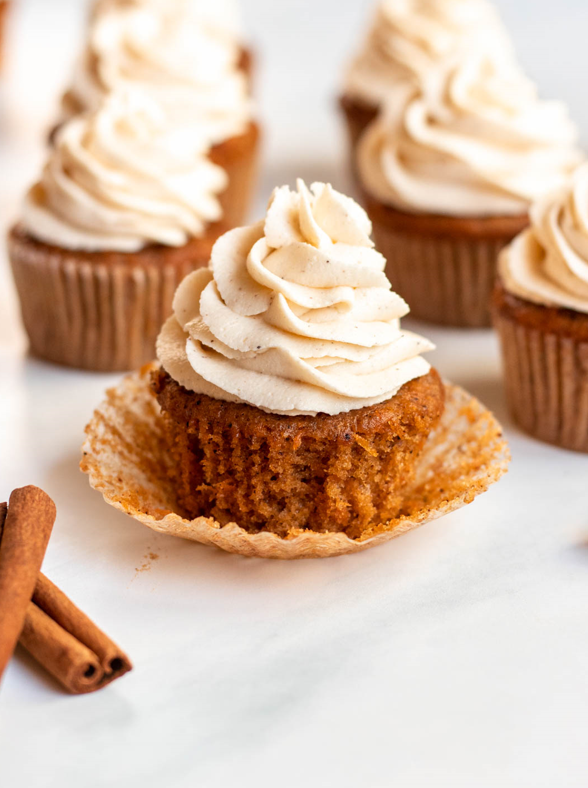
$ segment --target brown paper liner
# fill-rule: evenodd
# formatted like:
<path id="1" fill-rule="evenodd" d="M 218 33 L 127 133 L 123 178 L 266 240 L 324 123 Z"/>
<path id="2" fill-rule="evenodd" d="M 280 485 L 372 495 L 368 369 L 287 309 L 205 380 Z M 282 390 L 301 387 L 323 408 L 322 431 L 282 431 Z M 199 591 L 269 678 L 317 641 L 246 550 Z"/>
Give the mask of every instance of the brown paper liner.
<path id="1" fill-rule="evenodd" d="M 499 334 L 502 350 L 507 397 L 514 419 L 525 432 L 542 441 L 575 451 L 588 453 L 588 342 L 551 330 L 528 326 L 501 310 L 494 310 L 494 325 Z"/>
<path id="2" fill-rule="evenodd" d="M 162 325 L 169 315 L 175 290 L 184 277 L 197 268 L 207 265 L 214 242 L 221 233 L 243 223 L 254 186 L 258 153 L 259 131 L 253 124 L 246 134 L 216 147 L 215 160 L 229 173 L 229 186 L 221 198 L 224 214 L 224 222 L 210 226 L 204 237 L 193 239 L 181 249 L 152 245 L 135 254 L 75 252 L 37 242 L 17 227 L 9 234 L 8 247 L 13 273 L 20 300 L 23 320 L 29 339 L 31 352 L 37 357 L 60 364 L 95 371 L 125 371 L 139 367 L 154 358 L 156 338 Z"/>
<path id="3" fill-rule="evenodd" d="M 33 355 L 52 362 L 82 369 L 101 371 L 124 371 L 139 366 L 153 357 L 156 338 L 163 322 L 169 316 L 174 292 L 181 280 L 196 267 L 206 264 L 207 258 L 181 264 L 146 265 L 100 264 L 69 255 L 61 255 L 58 249 L 47 255 L 46 249 L 29 243 L 26 239 L 14 234 L 9 238 L 9 251 L 13 273 L 21 304 L 22 317 Z"/>
<path id="4" fill-rule="evenodd" d="M 87 428 L 81 469 L 88 474 L 91 486 L 102 493 L 106 502 L 156 531 L 216 546 L 226 551 L 249 556 L 286 559 L 326 557 L 361 551 L 388 541 L 471 502 L 506 472 L 509 460 L 509 452 L 499 424 L 481 404 L 460 388 L 448 385 L 445 411 L 439 426 L 429 437 L 417 466 L 416 476 L 406 495 L 401 514 L 397 518 L 374 527 L 354 541 L 342 533 L 322 533 L 293 529 L 286 539 L 267 532 L 250 534 L 233 522 L 222 527 L 215 519 L 202 517 L 189 521 L 179 514 L 170 475 L 170 460 L 159 407 L 150 389 L 150 375 L 153 365 L 148 365 L 139 372 L 126 377 L 118 387 L 107 392 L 107 398 L 97 410 Z"/>
<path id="5" fill-rule="evenodd" d="M 373 224 L 373 232 L 377 248 L 387 259 L 387 274 L 394 290 L 402 296 L 410 307 L 412 317 L 440 325 L 468 328 L 490 327 L 491 323 L 490 308 L 491 295 L 496 276 L 498 254 L 528 223 L 527 216 L 481 219 L 456 219 L 451 217 L 411 215 L 377 203 L 369 197 L 364 198 Z"/>

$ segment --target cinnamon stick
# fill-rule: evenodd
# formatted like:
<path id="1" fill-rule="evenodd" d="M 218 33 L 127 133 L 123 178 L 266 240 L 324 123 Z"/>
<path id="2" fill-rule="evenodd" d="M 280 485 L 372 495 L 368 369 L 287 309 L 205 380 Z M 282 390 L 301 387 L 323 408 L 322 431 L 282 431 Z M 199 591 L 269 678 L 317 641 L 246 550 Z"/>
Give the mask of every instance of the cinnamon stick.
<path id="1" fill-rule="evenodd" d="M 20 640 L 21 644 L 69 690 L 76 693 L 96 691 L 132 669 L 132 664 L 126 655 L 111 639 L 58 588 L 40 572 L 27 617 L 27 625 Z M 49 627 L 45 618 L 58 628 Z"/>
<path id="2" fill-rule="evenodd" d="M 55 504 L 42 490 L 32 485 L 15 490 L 11 495 L 8 510 L 3 503 L 0 514 L 0 680 L 11 657 L 24 625 L 26 615 L 56 516 Z"/>
<path id="3" fill-rule="evenodd" d="M 77 694 L 91 692 L 100 686 L 104 676 L 104 672 L 95 654 L 65 630 L 49 616 L 31 601 L 28 607 L 24 625 L 19 642 L 42 666 L 70 691 Z"/>

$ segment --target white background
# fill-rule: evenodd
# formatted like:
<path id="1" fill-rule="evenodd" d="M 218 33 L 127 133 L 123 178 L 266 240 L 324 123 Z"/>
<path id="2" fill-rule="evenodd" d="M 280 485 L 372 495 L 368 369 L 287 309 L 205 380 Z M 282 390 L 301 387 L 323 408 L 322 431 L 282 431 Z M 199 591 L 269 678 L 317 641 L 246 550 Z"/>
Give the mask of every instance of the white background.
<path id="1" fill-rule="evenodd" d="M 439 344 L 433 360 L 445 376 L 470 389 L 498 414 L 511 442 L 513 461 L 509 476 L 470 507 L 386 546 L 357 556 L 313 562 L 279 563 L 246 559 L 154 534 L 105 505 L 76 468 L 85 422 L 115 377 L 77 373 L 27 359 L 10 278 L 3 257 L 0 261 L 0 497 L 26 482 L 39 484 L 57 500 L 58 519 L 45 564 L 46 573 L 130 652 L 136 670 L 96 696 L 68 697 L 20 650 L 8 669 L 0 696 L 0 783 L 7 788 L 140 786 L 144 788 L 320 787 L 579 788 L 588 784 L 588 458 L 544 446 L 520 434 L 506 413 L 496 342 L 491 332 L 442 331 L 419 326 Z M 341 130 L 334 103 L 341 66 L 367 22 L 369 3 L 356 0 L 249 0 L 243 3 L 248 28 L 259 56 L 258 79 L 266 137 L 264 173 L 260 184 L 258 214 L 274 186 L 301 176 L 348 188 Z M 3 227 L 17 215 L 19 198 L 43 160 L 42 140 L 79 41 L 84 6 L 74 0 L 21 0 L 11 28 L 10 57 L 0 90 L 0 208 Z M 564 98 L 588 139 L 588 11 L 584 0 L 502 0 L 501 6 L 528 72 L 538 81 L 544 96 Z"/>

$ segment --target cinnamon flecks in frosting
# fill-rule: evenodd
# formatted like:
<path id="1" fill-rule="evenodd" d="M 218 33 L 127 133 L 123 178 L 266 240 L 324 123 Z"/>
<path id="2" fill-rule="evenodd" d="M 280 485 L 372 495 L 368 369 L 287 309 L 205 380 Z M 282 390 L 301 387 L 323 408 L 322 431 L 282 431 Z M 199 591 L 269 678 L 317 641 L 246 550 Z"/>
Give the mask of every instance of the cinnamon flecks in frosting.
<path id="1" fill-rule="evenodd" d="M 431 366 L 419 355 L 433 347 L 426 339 L 401 329 L 399 319 L 410 311 L 404 301 L 393 291 L 384 273 L 385 259 L 374 249 L 369 218 L 354 201 L 318 182 L 309 188 L 300 180 L 296 193 L 284 186 L 274 191 L 265 220 L 253 226 L 230 231 L 215 243 L 210 268 L 190 274 L 179 287 L 174 300 L 174 314 L 165 325 L 158 340 L 158 356 L 165 370 L 186 389 L 226 401 L 243 402 L 273 413 L 292 415 L 324 413 L 332 415 L 389 400 L 406 382 L 426 374 Z"/>
<path id="2" fill-rule="evenodd" d="M 510 57 L 512 53 L 511 43 L 493 5 L 485 0 L 381 0 L 372 25 L 362 48 L 347 70 L 344 88 L 346 95 L 377 105 L 385 104 L 397 90 L 408 87 L 420 87 L 430 72 L 459 62 L 470 52 L 477 53 L 486 52 L 497 58 Z"/>
<path id="3" fill-rule="evenodd" d="M 97 109 L 105 96 L 116 91 L 136 91 L 147 94 L 164 108 L 170 122 L 176 125 L 190 125 L 212 145 L 242 133 L 251 119 L 252 110 L 247 78 L 239 67 L 241 48 L 230 23 L 225 29 L 213 11 L 217 4 L 182 0 L 167 3 L 160 0 L 117 2 L 111 1 L 100 4 L 90 27 L 87 46 L 75 75 L 74 81 L 66 97 L 65 108 L 70 114 Z"/>
<path id="4" fill-rule="evenodd" d="M 361 141 L 358 152 L 358 164 L 363 185 L 369 193 L 382 202 L 407 211 L 466 217 L 521 215 L 527 212 L 530 204 L 563 184 L 582 158 L 575 147 L 576 131 L 563 104 L 538 100 L 535 86 L 519 71 L 514 61 L 473 54 L 456 67 L 430 74 L 421 88 L 407 93 L 404 100 L 390 103 L 385 113 L 368 128 Z"/>
<path id="5" fill-rule="evenodd" d="M 150 243 L 181 246 L 194 236 L 202 235 L 210 223 L 219 219 L 223 213 L 217 196 L 226 188 L 227 176 L 223 169 L 211 163 L 197 138 L 186 130 L 170 128 L 159 106 L 143 97 L 118 94 L 108 98 L 97 112 L 72 119 L 61 128 L 40 180 L 28 193 L 24 206 L 23 226 L 32 236 L 44 242 L 66 248 L 90 250 L 137 251 Z"/>
<path id="6" fill-rule="evenodd" d="M 588 165 L 584 164 L 577 171 L 567 186 L 558 193 L 536 204 L 531 210 L 531 227 L 516 238 L 512 244 L 503 251 L 499 264 L 500 275 L 506 289 L 518 297 L 546 306 L 569 308 L 584 313 L 588 313 Z"/>

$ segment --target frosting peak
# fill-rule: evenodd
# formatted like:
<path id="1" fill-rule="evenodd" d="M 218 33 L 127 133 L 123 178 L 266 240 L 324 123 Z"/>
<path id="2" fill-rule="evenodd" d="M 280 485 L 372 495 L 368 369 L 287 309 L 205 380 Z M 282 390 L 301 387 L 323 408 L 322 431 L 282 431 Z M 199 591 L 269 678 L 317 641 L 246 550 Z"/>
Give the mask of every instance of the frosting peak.
<path id="1" fill-rule="evenodd" d="M 67 248 L 91 250 L 137 251 L 151 242 L 181 247 L 193 236 L 201 236 L 209 223 L 220 219 L 222 212 L 218 197 L 227 185 L 226 173 L 207 159 L 207 146 L 187 129 L 171 129 L 160 107 L 143 96 L 117 94 L 109 97 L 97 112 L 72 119 L 60 129 L 39 183 L 32 188 L 25 201 L 23 223 L 31 235 L 45 242 Z"/>
<path id="2" fill-rule="evenodd" d="M 380 105 L 386 103 L 394 91 L 400 87 L 419 87 L 430 72 L 462 59 L 467 52 L 511 53 L 513 47 L 493 5 L 485 0 L 383 0 L 379 5 L 373 22 L 363 47 L 348 69 L 345 87 L 346 94 Z"/>
<path id="3" fill-rule="evenodd" d="M 251 101 L 246 77 L 239 66 L 241 49 L 235 34 L 222 25 L 222 4 L 191 0 L 168 2 L 161 0 L 107 0 L 99 6 L 91 24 L 87 45 L 64 105 L 72 104 L 73 113 L 97 109 L 106 95 L 116 91 L 138 91 L 157 101 L 164 109 L 171 123 L 195 126 L 213 144 L 243 132 L 251 118 Z"/>
<path id="4" fill-rule="evenodd" d="M 524 299 L 547 306 L 567 308 L 588 314 L 588 164 L 584 164 L 575 173 L 565 188 L 533 206 L 531 210 L 531 227 L 516 238 L 512 244 L 503 251 L 499 265 L 500 275 L 507 290 Z"/>
<path id="5" fill-rule="evenodd" d="M 433 348 L 427 340 L 400 329 L 399 319 L 409 311 L 404 301 L 392 291 L 384 272 L 385 260 L 372 246 L 370 221 L 361 207 L 328 185 L 315 183 L 309 189 L 299 180 L 296 193 L 285 187 L 274 190 L 265 220 L 251 227 L 233 230 L 218 240 L 213 250 L 210 268 L 191 273 L 179 287 L 174 300 L 174 313 L 162 330 L 158 343 L 158 356 L 167 372 L 187 389 L 223 400 L 247 403 L 271 412 L 290 415 L 345 412 L 388 400 L 408 381 L 427 373 L 430 366 L 419 354 Z"/>
<path id="6" fill-rule="evenodd" d="M 364 185 L 378 200 L 408 211 L 461 216 L 497 216 L 525 214 L 532 202 L 562 185 L 581 159 L 575 145 L 577 133 L 562 103 L 538 100 L 536 88 L 520 71 L 516 63 L 509 58 L 498 60 L 483 53 L 471 53 L 464 61 L 428 75 L 420 88 L 407 89 L 403 97 L 398 96 L 364 134 L 358 150 L 358 164 Z"/>

